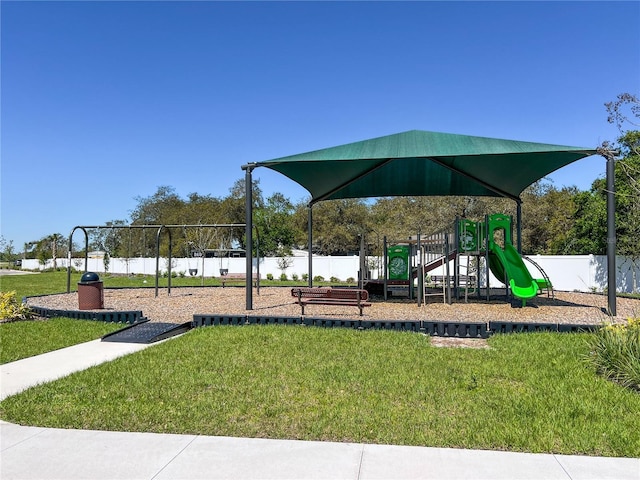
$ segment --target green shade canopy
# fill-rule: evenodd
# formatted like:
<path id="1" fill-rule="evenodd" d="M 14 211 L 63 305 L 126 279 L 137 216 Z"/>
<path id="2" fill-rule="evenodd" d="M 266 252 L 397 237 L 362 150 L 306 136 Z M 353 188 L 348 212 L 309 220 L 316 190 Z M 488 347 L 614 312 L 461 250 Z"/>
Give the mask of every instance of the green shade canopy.
<path id="1" fill-rule="evenodd" d="M 413 130 L 406 132 L 256 163 L 251 166 L 263 166 L 281 173 L 306 188 L 311 194 L 311 203 L 330 199 L 398 196 L 455 196 L 459 195 L 478 196 L 500 196 L 516 200 L 526 187 L 554 171 L 584 157 L 596 154 L 594 149 L 423 131 Z"/>

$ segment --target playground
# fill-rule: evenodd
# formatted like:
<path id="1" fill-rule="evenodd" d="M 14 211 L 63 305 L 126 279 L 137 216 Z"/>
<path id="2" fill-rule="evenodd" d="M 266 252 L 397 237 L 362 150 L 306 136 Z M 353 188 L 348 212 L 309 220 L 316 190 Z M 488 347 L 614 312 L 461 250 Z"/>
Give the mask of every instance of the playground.
<path id="1" fill-rule="evenodd" d="M 350 320 L 387 321 L 406 321 L 413 320 L 459 322 L 487 322 L 492 321 L 589 325 L 598 324 L 609 319 L 604 312 L 606 308 L 606 295 L 571 292 L 556 292 L 555 298 L 539 296 L 528 302 L 526 308 L 513 308 L 504 298 L 504 289 L 495 289 L 490 300 L 470 298 L 468 302 L 457 301 L 449 305 L 443 302 L 441 298 L 428 298 L 425 305 L 419 308 L 414 301 L 404 298 L 391 298 L 386 301 L 380 297 L 374 295 L 370 298 L 372 305 L 365 309 L 361 318 L 356 307 L 321 305 L 307 306 L 306 316 Z M 254 310 L 244 309 L 245 288 L 241 287 L 186 287 L 173 289 L 170 296 L 163 292 L 156 298 L 153 288 L 129 289 L 104 289 L 104 312 L 140 310 L 150 321 L 159 322 L 181 323 L 191 321 L 194 315 L 215 315 L 232 317 L 251 316 L 270 318 L 301 318 L 301 309 L 287 287 L 262 287 L 259 295 L 254 296 Z M 55 310 L 78 311 L 78 297 L 76 292 L 28 298 L 28 305 Z M 618 298 L 618 320 L 622 321 L 640 311 L 640 299 Z"/>
<path id="2" fill-rule="evenodd" d="M 563 166 L 599 152 L 584 148 L 419 131 L 410 131 L 322 150 L 245 165 L 245 239 L 248 251 L 253 251 L 252 172 L 256 167 L 265 167 L 287 176 L 310 191 L 308 245 L 312 246 L 312 205 L 330 199 L 404 195 L 487 196 L 509 198 L 517 203 L 517 219 L 496 212 L 483 220 L 456 218 L 453 230 L 422 237 L 419 233 L 404 243 L 387 243 L 385 238 L 382 282 L 366 278 L 362 247 L 357 291 L 319 289 L 313 283 L 313 263 L 310 255 L 308 273 L 309 283 L 303 294 L 289 289 L 263 288 L 252 281 L 256 275 L 254 259 L 246 256 L 245 287 L 214 289 L 171 289 L 171 266 L 166 294 L 161 293 L 158 284 L 161 233 L 168 233 L 170 266 L 172 237 L 170 225 L 157 225 L 155 290 L 101 291 L 105 302 L 92 302 L 107 311 L 139 311 L 148 320 L 172 323 L 193 322 L 194 326 L 224 323 L 288 323 L 312 325 L 366 327 L 372 325 L 458 336 L 457 327 L 429 327 L 425 322 L 485 324 L 488 331 L 514 331 L 507 324 L 519 324 L 517 331 L 563 325 L 568 328 L 600 325 L 607 318 L 622 319 L 637 313 L 638 301 L 615 301 L 615 250 L 608 249 L 608 279 L 610 288 L 606 296 L 553 291 L 553 281 L 535 262 L 529 269 L 521 252 L 521 192 L 534 181 Z M 49 305 L 30 304 L 41 309 L 40 314 L 49 317 L 52 310 L 62 313 L 78 307 L 78 295 L 70 291 L 70 265 L 67 277 L 67 294 L 28 300 Z M 219 227 L 223 225 L 194 225 L 188 227 Z M 326 323 L 325 318 L 336 319 L 334 323 Z M 513 174 L 514 165 L 518 166 L 518 175 Z"/>

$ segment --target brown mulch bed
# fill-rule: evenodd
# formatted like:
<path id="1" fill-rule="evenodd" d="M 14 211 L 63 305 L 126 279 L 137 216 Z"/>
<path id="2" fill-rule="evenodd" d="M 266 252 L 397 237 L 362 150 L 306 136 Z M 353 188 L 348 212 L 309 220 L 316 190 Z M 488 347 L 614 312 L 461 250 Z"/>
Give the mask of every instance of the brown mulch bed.
<path id="1" fill-rule="evenodd" d="M 315 305 L 307 306 L 305 313 L 311 317 L 327 317 L 346 319 L 405 321 L 412 320 L 475 322 L 495 321 L 533 323 L 552 323 L 582 325 L 598 324 L 607 321 L 624 322 L 627 318 L 640 316 L 640 299 L 617 298 L 617 317 L 611 319 L 606 315 L 607 297 L 599 294 L 568 292 L 555 292 L 555 299 L 542 295 L 528 301 L 524 308 L 518 308 L 519 301 L 507 302 L 503 290 L 498 294 L 492 295 L 491 300 L 470 298 L 468 304 L 461 300 L 448 305 L 443 303 L 442 297 L 427 297 L 427 303 L 421 306 L 405 298 L 391 298 L 386 302 L 380 297 L 371 297 L 372 306 L 365 309 L 364 315 L 360 318 L 357 307 Z M 170 296 L 166 289 L 161 289 L 157 298 L 153 288 L 135 289 L 104 289 L 104 310 L 123 311 L 141 310 L 150 321 L 184 323 L 192 320 L 194 314 L 213 315 L 249 315 L 299 317 L 302 311 L 290 294 L 290 288 L 280 287 L 262 287 L 259 295 L 254 288 L 253 297 L 253 310 L 246 310 L 246 293 L 244 287 L 208 287 L 198 288 L 172 288 Z M 73 293 L 28 298 L 27 304 L 51 309 L 78 310 L 78 295 Z"/>

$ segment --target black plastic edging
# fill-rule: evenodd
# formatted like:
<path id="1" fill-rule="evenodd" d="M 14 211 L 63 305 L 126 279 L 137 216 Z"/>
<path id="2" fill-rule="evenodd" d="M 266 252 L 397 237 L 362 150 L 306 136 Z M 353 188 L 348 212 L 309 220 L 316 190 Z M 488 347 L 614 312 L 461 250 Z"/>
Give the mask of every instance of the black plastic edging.
<path id="1" fill-rule="evenodd" d="M 46 318 L 62 317 L 80 320 L 90 320 L 106 322 L 121 323 L 126 323 L 133 324 L 140 321 L 143 317 L 142 311 L 110 311 L 104 312 L 88 311 L 72 310 L 52 309 L 34 306 L 28 308 L 38 316 Z"/>
<path id="2" fill-rule="evenodd" d="M 418 320 L 399 321 L 385 320 L 350 320 L 332 318 L 260 316 L 195 315 L 192 323 L 193 327 L 224 325 L 267 325 L 271 324 L 315 326 L 325 328 L 382 329 L 405 331 L 421 332 L 431 336 L 466 338 L 486 338 L 495 333 L 519 333 L 549 331 L 556 332 L 583 332 L 596 330 L 601 327 L 597 325 L 510 322 L 492 321 L 487 323 L 479 322 L 426 321 Z"/>

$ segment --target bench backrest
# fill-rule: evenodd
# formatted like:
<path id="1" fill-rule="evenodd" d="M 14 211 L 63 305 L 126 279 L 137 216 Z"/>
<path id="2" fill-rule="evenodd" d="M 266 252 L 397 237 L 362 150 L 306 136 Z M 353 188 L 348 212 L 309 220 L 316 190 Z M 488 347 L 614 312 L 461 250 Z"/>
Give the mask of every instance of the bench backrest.
<path id="1" fill-rule="evenodd" d="M 368 300 L 368 293 L 366 290 L 356 289 L 331 289 L 328 296 L 330 298 L 356 300 Z"/>
<path id="2" fill-rule="evenodd" d="M 292 288 L 291 292 L 292 296 L 299 298 L 326 298 L 362 300 L 368 300 L 369 296 L 367 291 L 359 289 L 337 288 L 302 287 Z"/>
<path id="3" fill-rule="evenodd" d="M 296 287 L 291 289 L 291 293 L 293 297 L 306 298 L 326 298 L 329 290 L 332 288 L 305 287 Z"/>
<path id="4" fill-rule="evenodd" d="M 240 279 L 245 279 L 247 274 L 243 273 L 229 273 L 227 274 L 222 276 L 221 278 Z M 259 274 L 253 273 L 252 276 L 253 279 L 257 279 Z"/>

